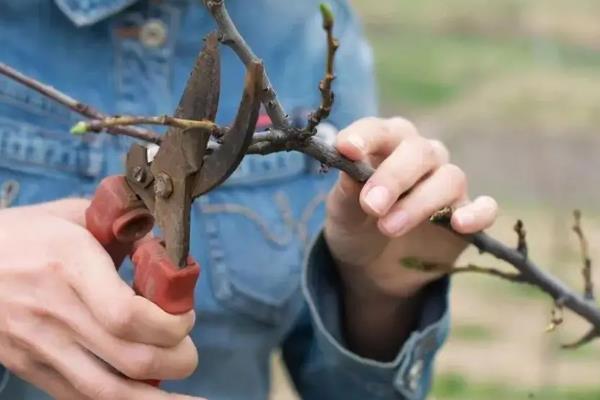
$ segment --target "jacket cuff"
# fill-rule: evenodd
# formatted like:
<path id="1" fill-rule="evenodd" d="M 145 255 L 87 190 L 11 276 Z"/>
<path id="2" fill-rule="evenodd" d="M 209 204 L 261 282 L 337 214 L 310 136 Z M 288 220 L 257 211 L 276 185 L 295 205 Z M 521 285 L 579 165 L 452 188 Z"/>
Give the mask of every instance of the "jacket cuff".
<path id="1" fill-rule="evenodd" d="M 8 383 L 9 376 L 9 372 L 4 366 L 0 365 L 0 394 L 3 392 L 6 387 Z"/>
<path id="2" fill-rule="evenodd" d="M 341 283 L 332 257 L 322 232 L 313 243 L 306 261 L 303 279 L 303 288 L 316 331 L 317 342 L 328 364 L 350 376 L 351 380 L 376 398 L 405 398 L 409 400 L 424 399 L 429 391 L 434 357 L 447 338 L 449 327 L 449 307 L 448 302 L 449 278 L 445 277 L 430 284 L 424 290 L 424 301 L 416 329 L 410 335 L 392 362 L 382 362 L 362 357 L 349 350 L 344 338 L 342 319 Z"/>

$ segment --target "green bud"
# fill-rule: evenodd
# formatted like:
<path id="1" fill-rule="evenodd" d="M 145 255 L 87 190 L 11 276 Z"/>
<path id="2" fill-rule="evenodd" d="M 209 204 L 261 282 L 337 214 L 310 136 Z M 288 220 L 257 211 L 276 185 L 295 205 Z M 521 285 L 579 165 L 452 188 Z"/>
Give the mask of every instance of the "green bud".
<path id="1" fill-rule="evenodd" d="M 321 3 L 320 6 L 320 10 L 322 15 L 323 21 L 323 27 L 326 29 L 330 29 L 333 27 L 334 21 L 334 15 L 330 5 L 326 3 Z"/>
<path id="2" fill-rule="evenodd" d="M 88 125 L 85 121 L 80 121 L 70 128 L 70 132 L 71 134 L 76 135 L 82 135 L 88 132 Z"/>

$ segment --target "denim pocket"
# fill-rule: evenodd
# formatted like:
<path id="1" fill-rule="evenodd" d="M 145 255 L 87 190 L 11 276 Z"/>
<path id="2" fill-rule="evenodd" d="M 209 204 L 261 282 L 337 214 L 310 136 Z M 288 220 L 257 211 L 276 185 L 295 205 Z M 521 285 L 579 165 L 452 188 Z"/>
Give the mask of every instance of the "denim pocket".
<path id="1" fill-rule="evenodd" d="M 210 265 L 210 282 L 214 296 L 223 306 L 267 324 L 282 324 L 302 299 L 300 288 L 300 279 L 306 244 L 310 230 L 309 223 L 322 201 L 322 195 L 314 191 L 307 172 L 289 174 L 286 178 L 275 179 L 257 174 L 250 177 L 252 185 L 239 181 L 227 185 L 200 198 L 195 204 L 199 209 L 207 240 L 205 247 Z M 281 175 L 293 171 L 284 163 L 276 172 Z"/>
<path id="2" fill-rule="evenodd" d="M 102 136 L 74 137 L 69 133 L 69 127 L 74 119 L 70 113 L 43 96 L 29 89 L 3 79 L 0 83 L 0 185 L 14 181 L 20 188 L 18 196 L 14 199 L 13 204 L 29 204 L 69 196 L 79 196 L 86 193 L 103 173 L 105 157 L 102 144 L 105 140 Z M 89 189 L 83 188 L 89 183 Z"/>

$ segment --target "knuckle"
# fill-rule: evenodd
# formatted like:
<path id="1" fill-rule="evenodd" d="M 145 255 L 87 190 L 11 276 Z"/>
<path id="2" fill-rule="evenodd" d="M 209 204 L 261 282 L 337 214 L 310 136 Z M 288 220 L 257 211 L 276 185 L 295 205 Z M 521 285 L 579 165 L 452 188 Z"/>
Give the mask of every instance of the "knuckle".
<path id="1" fill-rule="evenodd" d="M 454 164 L 447 164 L 442 167 L 447 175 L 451 186 L 456 190 L 460 192 L 466 191 L 467 187 L 467 177 L 464 171 L 459 167 Z"/>
<path id="2" fill-rule="evenodd" d="M 138 380 L 151 378 L 155 378 L 155 376 L 159 362 L 156 350 L 153 349 L 147 346 L 141 346 L 127 354 L 127 359 L 123 367 L 123 371 L 122 372 L 130 378 Z"/>
<path id="3" fill-rule="evenodd" d="M 361 131 L 371 129 L 375 126 L 376 128 L 380 123 L 380 118 L 369 116 L 370 117 L 365 117 L 355 121 L 345 128 L 341 130 L 338 134 L 338 138 L 344 138 L 351 134 L 355 133 L 357 131 Z"/>
<path id="4" fill-rule="evenodd" d="M 418 129 L 414 123 L 404 118 L 400 117 L 393 117 L 385 120 L 384 125 L 390 132 L 394 132 L 406 138 L 419 136 Z"/>
<path id="5" fill-rule="evenodd" d="M 449 161 L 450 157 L 450 153 L 448 149 L 444 143 L 438 140 L 434 139 L 430 139 L 429 142 L 435 153 L 437 157 L 442 163 L 446 163 Z"/>
<path id="6" fill-rule="evenodd" d="M 113 305 L 106 308 L 105 325 L 114 334 L 120 337 L 130 334 L 135 325 L 135 314 L 131 302 L 124 302 L 117 305 Z"/>

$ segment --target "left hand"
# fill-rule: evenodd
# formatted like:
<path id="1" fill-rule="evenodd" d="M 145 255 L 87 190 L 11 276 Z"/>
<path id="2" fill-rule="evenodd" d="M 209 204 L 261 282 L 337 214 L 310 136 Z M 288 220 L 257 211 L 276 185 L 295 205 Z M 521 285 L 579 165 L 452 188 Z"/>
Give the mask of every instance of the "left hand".
<path id="1" fill-rule="evenodd" d="M 338 134 L 336 145 L 338 151 L 349 159 L 367 161 L 376 168 L 375 174 L 362 186 L 343 172 L 328 197 L 325 236 L 340 273 L 346 289 L 363 298 L 383 297 L 388 298 L 407 298 L 414 295 L 429 282 L 439 278 L 440 273 L 428 273 L 406 269 L 399 261 L 406 257 L 416 257 L 425 261 L 452 265 L 467 245 L 459 237 L 444 229 L 428 223 L 429 217 L 445 206 L 455 207 L 451 221 L 452 229 L 465 234 L 481 231 L 494 223 L 498 206 L 492 198 L 485 196 L 470 201 L 467 192 L 467 180 L 464 172 L 457 166 L 449 163 L 449 153 L 442 143 L 422 137 L 411 123 L 401 118 L 384 119 L 366 118 L 352 124 Z"/>

